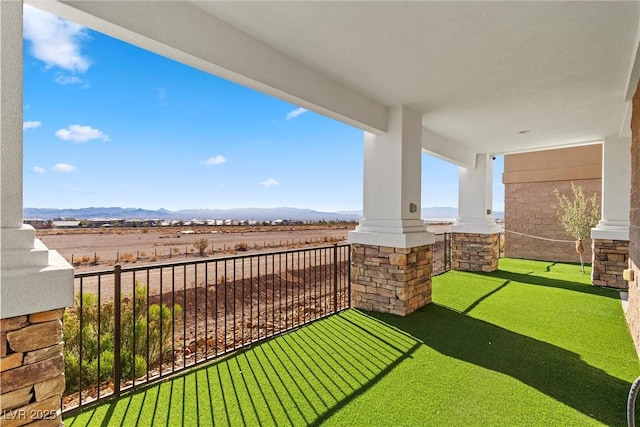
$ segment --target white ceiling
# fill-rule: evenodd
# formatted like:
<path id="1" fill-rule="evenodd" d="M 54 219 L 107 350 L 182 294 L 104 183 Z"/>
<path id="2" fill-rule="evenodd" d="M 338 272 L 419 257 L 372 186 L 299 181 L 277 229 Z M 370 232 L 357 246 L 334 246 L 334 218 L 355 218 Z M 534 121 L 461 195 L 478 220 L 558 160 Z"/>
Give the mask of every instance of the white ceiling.
<path id="1" fill-rule="evenodd" d="M 436 134 L 471 147 L 476 151 L 497 153 L 526 150 L 536 146 L 555 146 L 595 140 L 619 134 L 626 113 L 625 97 L 638 31 L 639 6 L 637 2 L 259 2 L 197 2 L 199 7 L 254 37 L 355 89 L 373 100 L 386 106 L 406 104 L 423 113 L 423 125 Z"/>
<path id="2" fill-rule="evenodd" d="M 368 130 L 381 133 L 386 127 L 386 107 L 403 103 L 423 114 L 425 148 L 433 140 L 433 150 L 448 158 L 463 164 L 464 153 L 505 153 L 588 143 L 619 135 L 629 127 L 627 86 L 635 87 L 640 68 L 635 66 L 640 16 L 640 2 L 598 2 L 366 2 L 277 2 L 166 2 L 56 1 L 28 0 L 31 4 L 150 50 Z"/>

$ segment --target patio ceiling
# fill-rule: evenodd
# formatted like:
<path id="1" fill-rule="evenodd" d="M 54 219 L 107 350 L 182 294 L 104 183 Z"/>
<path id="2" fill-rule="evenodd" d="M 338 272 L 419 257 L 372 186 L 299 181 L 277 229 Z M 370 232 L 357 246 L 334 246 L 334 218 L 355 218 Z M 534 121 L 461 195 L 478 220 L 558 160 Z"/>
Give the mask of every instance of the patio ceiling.
<path id="1" fill-rule="evenodd" d="M 372 132 L 385 132 L 387 107 L 404 104 L 423 114 L 423 147 L 459 164 L 469 164 L 474 153 L 506 153 L 583 144 L 628 134 L 630 94 L 638 81 L 634 66 L 638 46 L 639 2 L 222 2 L 27 2 L 185 63 L 282 98 Z"/>

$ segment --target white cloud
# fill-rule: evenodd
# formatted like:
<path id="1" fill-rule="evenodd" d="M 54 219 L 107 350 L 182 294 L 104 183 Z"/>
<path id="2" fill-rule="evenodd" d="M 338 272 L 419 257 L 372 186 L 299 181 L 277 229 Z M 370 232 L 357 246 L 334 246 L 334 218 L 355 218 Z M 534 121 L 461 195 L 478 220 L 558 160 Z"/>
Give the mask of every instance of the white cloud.
<path id="1" fill-rule="evenodd" d="M 206 165 L 213 166 L 214 166 L 223 164 L 227 162 L 227 160 L 224 156 L 218 155 L 213 157 L 212 157 L 202 162 Z"/>
<path id="2" fill-rule="evenodd" d="M 291 111 L 286 115 L 285 120 L 288 121 L 292 120 L 301 115 L 307 112 L 308 110 L 304 108 L 300 108 Z"/>
<path id="3" fill-rule="evenodd" d="M 75 73 L 83 73 L 91 66 L 91 60 L 81 52 L 81 40 L 88 38 L 86 27 L 76 24 L 29 6 L 24 5 L 24 28 L 23 35 L 26 40 L 30 42 L 29 49 L 31 55 L 45 63 L 47 68 L 57 67 Z"/>
<path id="4" fill-rule="evenodd" d="M 54 165 L 51 169 L 52 171 L 57 172 L 61 172 L 66 173 L 73 172 L 76 168 L 75 166 L 65 163 L 59 163 Z"/>
<path id="5" fill-rule="evenodd" d="M 276 181 L 276 180 L 272 178 L 269 178 L 259 184 L 262 186 L 267 187 L 276 186 L 280 184 Z"/>
<path id="6" fill-rule="evenodd" d="M 41 121 L 24 121 L 23 124 L 23 130 L 37 128 L 41 126 Z"/>
<path id="7" fill-rule="evenodd" d="M 76 125 L 71 125 L 65 129 L 60 129 L 54 133 L 59 138 L 66 141 L 70 141 L 78 143 L 83 143 L 95 139 L 100 139 L 104 141 L 110 141 L 109 137 L 100 130 L 88 126 Z"/>
<path id="8" fill-rule="evenodd" d="M 54 80 L 59 84 L 63 85 L 82 84 L 85 89 L 89 87 L 89 83 L 86 81 L 74 75 L 69 75 L 61 73 L 56 73 Z"/>
<path id="9" fill-rule="evenodd" d="M 43 174 L 45 173 L 45 169 L 41 167 L 37 166 L 35 166 L 32 168 L 32 172 L 35 173 L 39 174 Z"/>

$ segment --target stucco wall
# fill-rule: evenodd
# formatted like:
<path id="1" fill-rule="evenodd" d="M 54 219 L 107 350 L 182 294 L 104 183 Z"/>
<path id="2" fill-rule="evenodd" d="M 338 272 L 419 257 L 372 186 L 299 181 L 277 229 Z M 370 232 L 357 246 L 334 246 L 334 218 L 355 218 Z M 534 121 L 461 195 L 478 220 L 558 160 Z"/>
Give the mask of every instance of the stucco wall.
<path id="1" fill-rule="evenodd" d="M 579 262 L 574 243 L 551 242 L 511 233 L 510 231 L 556 240 L 574 240 L 564 232 L 558 221 L 554 206 L 557 200 L 553 192 L 556 188 L 562 193 L 571 194 L 571 182 L 582 187 L 584 194 L 590 196 L 595 193 L 600 204 L 601 196 L 602 145 L 598 144 L 589 146 L 511 155 L 505 155 L 505 170 L 503 176 L 505 187 L 505 256 L 509 257 L 567 262 Z M 585 250 L 583 257 L 586 263 L 591 263 L 591 240 L 586 240 L 583 244 Z"/>
<path id="2" fill-rule="evenodd" d="M 640 353 L 640 90 L 637 89 L 633 99 L 633 109 L 631 126 L 632 130 L 631 163 L 632 161 L 631 176 L 630 217 L 630 236 L 629 251 L 630 267 L 634 269 L 635 275 L 635 280 L 628 283 L 629 303 L 627 310 L 627 318 L 629 322 L 630 330 L 639 353 Z"/>

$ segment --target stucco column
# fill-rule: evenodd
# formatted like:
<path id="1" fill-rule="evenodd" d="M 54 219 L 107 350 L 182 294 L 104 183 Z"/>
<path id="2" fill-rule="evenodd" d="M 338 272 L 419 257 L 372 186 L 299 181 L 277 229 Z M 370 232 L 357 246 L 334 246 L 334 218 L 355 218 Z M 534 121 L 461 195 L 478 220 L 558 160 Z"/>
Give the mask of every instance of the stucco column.
<path id="1" fill-rule="evenodd" d="M 629 240 L 629 221 L 631 174 L 630 154 L 631 138 L 606 138 L 602 145 L 603 152 L 602 171 L 602 188 L 601 219 L 596 227 L 592 229 L 591 238 L 596 239 Z"/>
<path id="2" fill-rule="evenodd" d="M 391 313 L 404 316 L 431 302 L 432 246 L 436 237 L 427 230 L 421 218 L 421 180 L 422 132 L 421 115 L 404 106 L 394 106 L 388 110 L 388 132 L 380 135 L 365 133 L 364 144 L 364 216 L 356 230 L 349 233 L 349 240 L 352 245 L 352 303 L 355 308 Z"/>
<path id="3" fill-rule="evenodd" d="M 33 228 L 22 224 L 23 208 L 22 196 L 23 152 L 22 130 L 23 118 L 23 34 L 22 23 L 23 5 L 21 0 L 0 1 L 0 188 L 0 228 L 1 236 L 0 253 L 2 262 L 0 268 L 0 317 L 4 318 L 49 310 L 72 305 L 73 301 L 73 269 L 56 251 L 50 251 L 37 239 Z"/>
<path id="4" fill-rule="evenodd" d="M 2 369 L 0 380 L 2 387 L 0 399 L 3 411 L 2 420 L 9 425 L 21 425 L 32 421 L 54 425 L 61 424 L 61 399 L 65 386 L 62 334 L 62 322 L 63 308 L 73 304 L 73 269 L 56 251 L 50 251 L 38 240 L 32 227 L 23 225 L 23 184 L 22 180 L 23 166 L 22 115 L 23 101 L 23 4 L 21 0 L 0 1 L 0 243 L 0 362 Z"/>
<path id="5" fill-rule="evenodd" d="M 459 190 L 458 217 L 455 222 L 450 228 L 452 235 L 452 268 L 457 270 L 472 271 L 493 271 L 497 269 L 499 250 L 499 238 L 500 228 L 496 223 L 492 213 L 492 156 L 486 153 L 476 154 L 476 165 L 475 169 L 459 167 Z"/>
<path id="6" fill-rule="evenodd" d="M 349 233 L 349 242 L 375 245 L 384 245 L 402 248 L 431 244 L 436 240 L 433 233 L 428 232 L 421 218 L 421 184 L 422 128 L 421 115 L 404 106 L 394 106 L 389 109 L 388 132 L 380 135 L 365 132 L 364 143 L 364 179 L 363 218 L 355 230 Z"/>
<path id="7" fill-rule="evenodd" d="M 631 151 L 631 138 L 605 138 L 602 147 L 602 186 L 601 219 L 598 224 L 591 232 L 593 254 L 592 259 L 592 285 L 626 288 L 627 284 L 622 277 L 622 272 L 628 265 L 630 193 L 631 189 L 631 163 L 629 158 Z"/>

